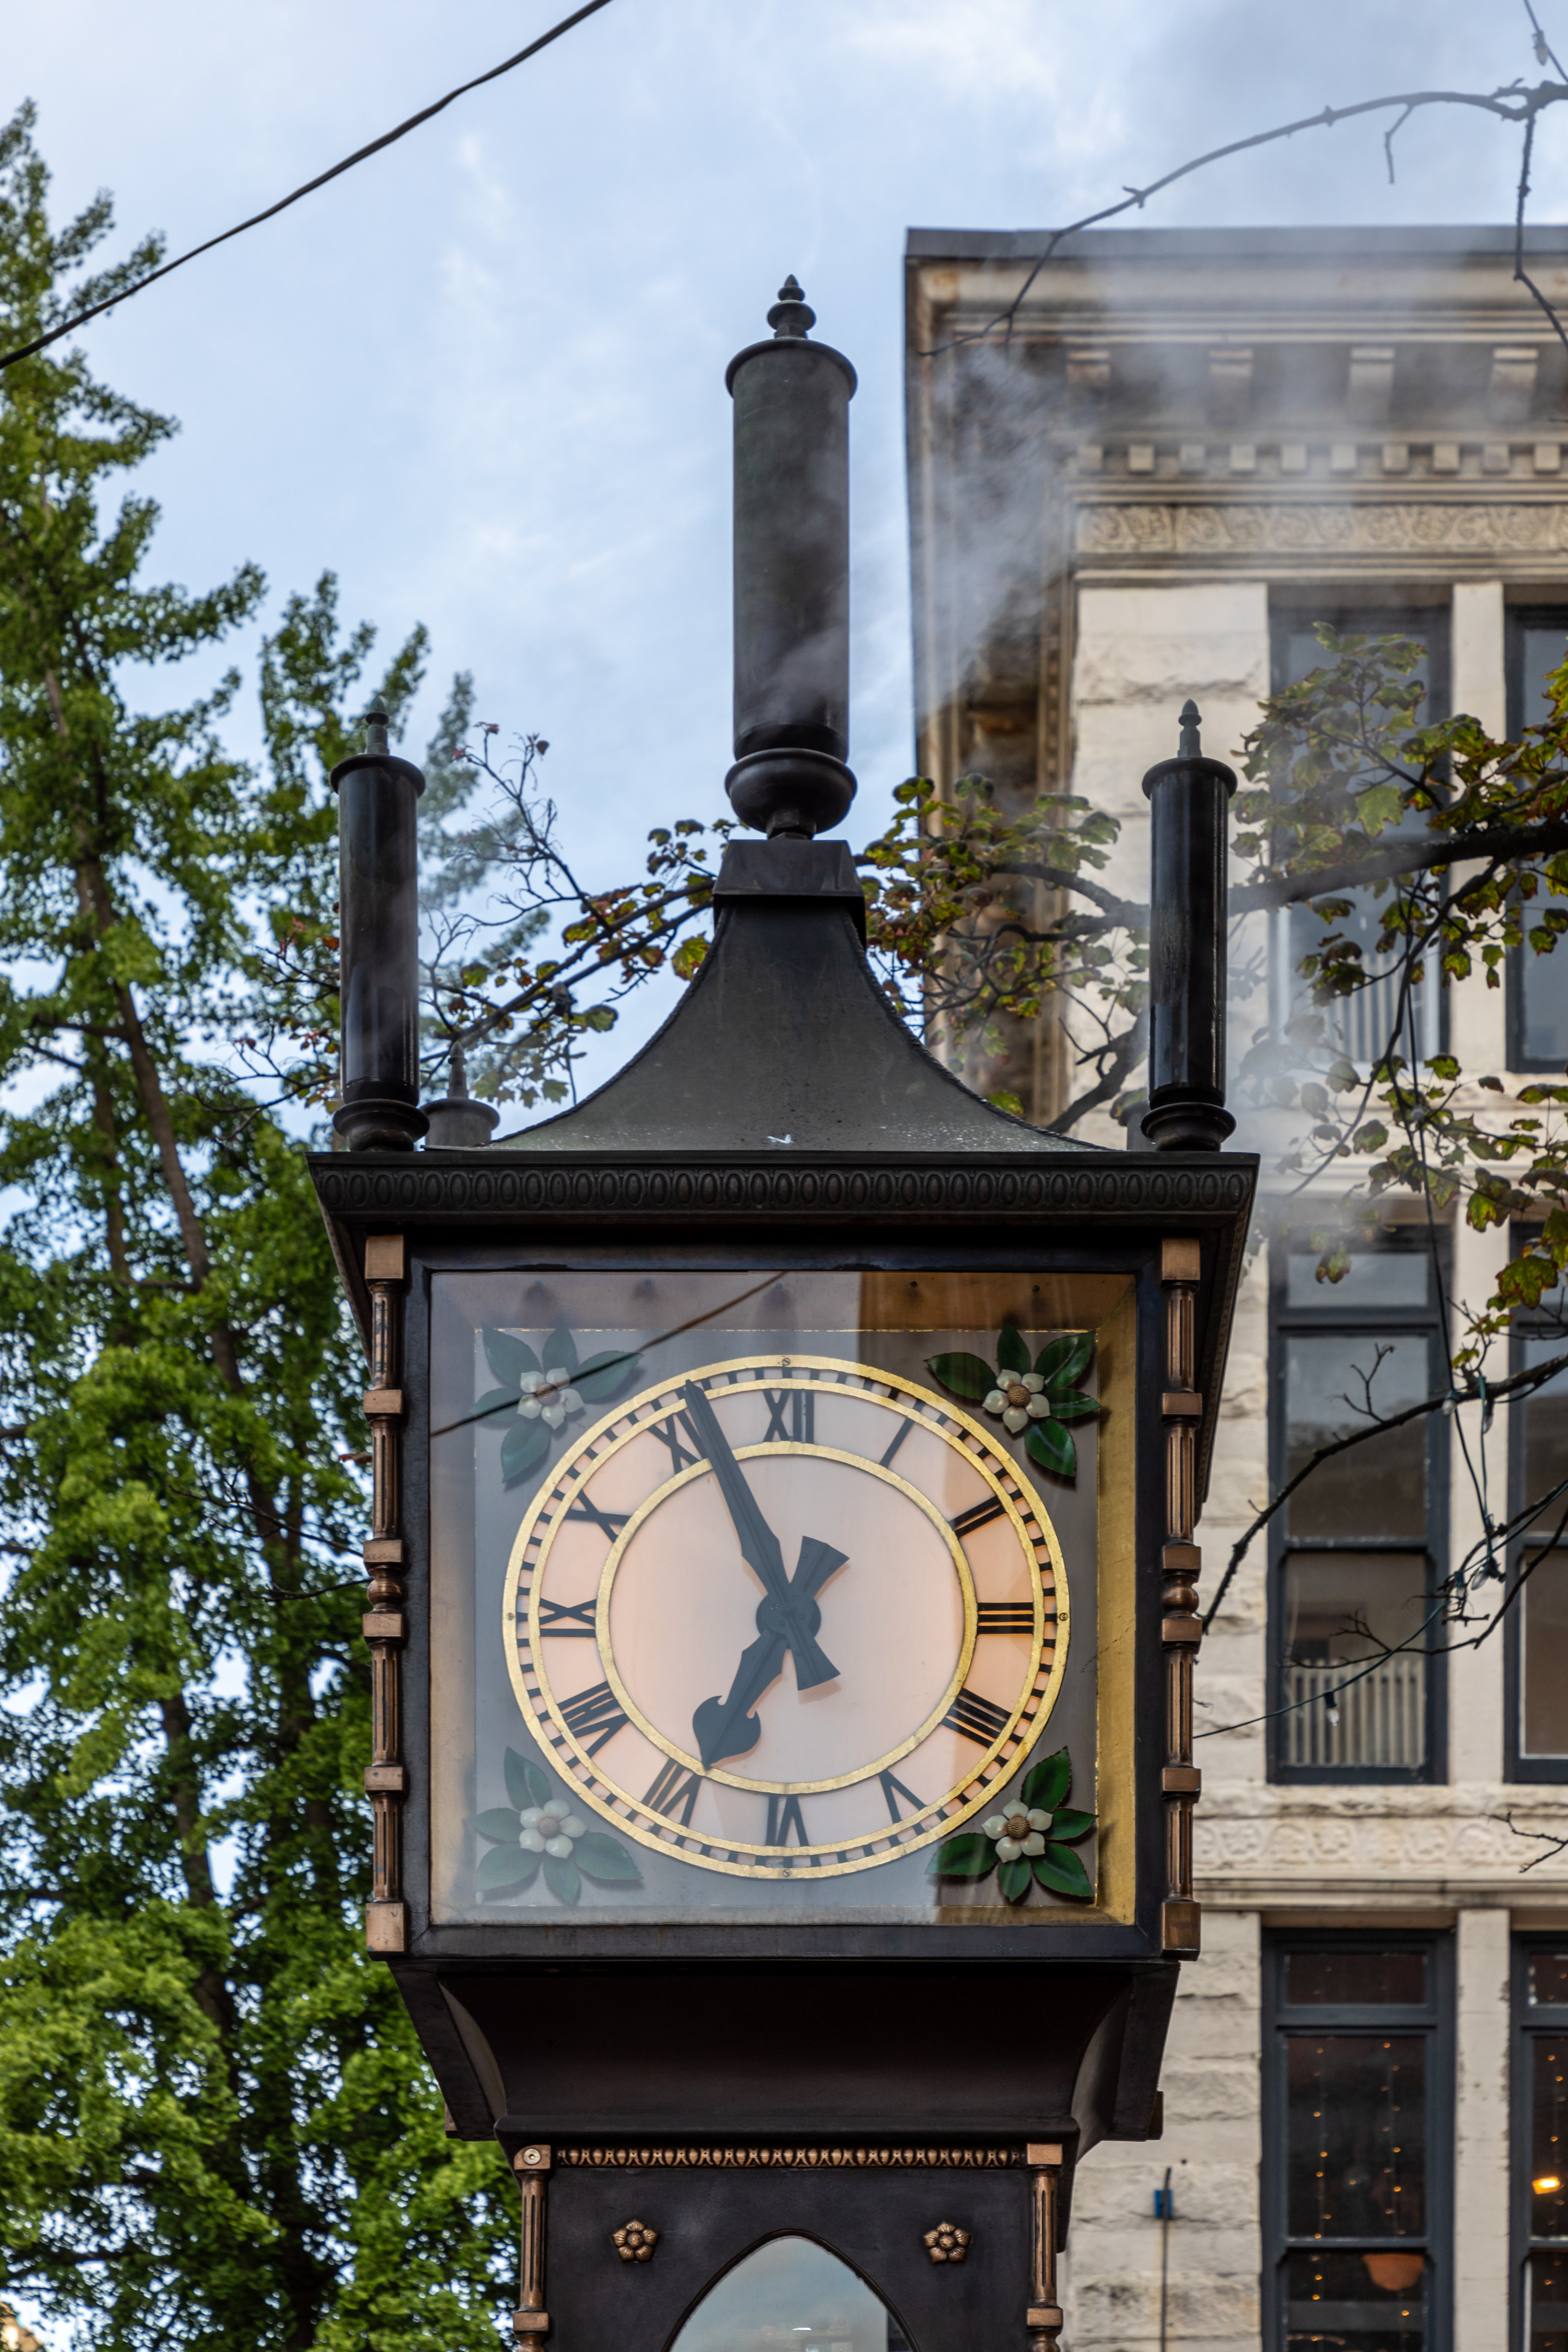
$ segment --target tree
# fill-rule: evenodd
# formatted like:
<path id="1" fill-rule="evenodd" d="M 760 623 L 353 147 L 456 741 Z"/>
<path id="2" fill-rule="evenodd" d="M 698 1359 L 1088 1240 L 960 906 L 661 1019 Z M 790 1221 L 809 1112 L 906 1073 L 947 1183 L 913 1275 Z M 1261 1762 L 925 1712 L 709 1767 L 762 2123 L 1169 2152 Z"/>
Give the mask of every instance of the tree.
<path id="1" fill-rule="evenodd" d="M 510 2223 L 498 2151 L 446 2145 L 439 2104 L 386 1976 L 362 1951 L 368 1682 L 358 1639 L 358 1360 L 286 1107 L 247 1084 L 295 939 L 331 919 L 334 812 L 323 771 L 351 745 L 344 713 L 363 686 L 371 633 L 338 631 L 331 582 L 290 603 L 261 656 L 267 761 L 253 770 L 226 753 L 218 732 L 239 680 L 184 703 L 134 698 L 258 613 L 264 584 L 253 567 L 200 595 L 145 579 L 156 509 L 116 488 L 173 427 L 95 382 L 79 358 L 34 357 L 0 387 L 0 1176 L 13 1206 L 0 1239 L 8 1585 L 0 1612 L 3 1965 L 0 1969 L 0 2229 L 10 2287 L 113 2344 L 487 2345 Z M 0 319 L 17 341 L 151 266 L 154 245 L 79 283 L 110 222 L 105 197 L 56 231 L 27 109 L 0 132 Z M 424 655 L 416 634 L 381 679 L 393 712 L 407 705 Z"/>

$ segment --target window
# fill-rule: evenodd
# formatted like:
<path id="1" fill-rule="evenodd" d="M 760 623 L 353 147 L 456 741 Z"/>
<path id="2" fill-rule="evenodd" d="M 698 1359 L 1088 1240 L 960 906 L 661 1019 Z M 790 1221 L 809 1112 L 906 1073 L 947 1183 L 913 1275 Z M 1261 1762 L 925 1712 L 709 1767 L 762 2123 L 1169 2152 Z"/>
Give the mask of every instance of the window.
<path id="1" fill-rule="evenodd" d="M 1270 1726 L 1276 1779 L 1412 1780 L 1436 1777 L 1442 1751 L 1443 1674 L 1436 1614 L 1444 1549 L 1442 1462 L 1447 1425 L 1437 1413 L 1415 1417 L 1321 1463 L 1276 1521 L 1271 1622 L 1277 1712 Z M 1354 1251 L 1350 1270 L 1337 1285 L 1315 1279 L 1320 1255 L 1304 1233 L 1287 1236 L 1276 1251 L 1272 1286 L 1273 1460 L 1278 1485 L 1296 1475 L 1320 1449 L 1366 1425 L 1433 1394 L 1444 1384 L 1436 1284 L 1425 1230 Z"/>
<path id="2" fill-rule="evenodd" d="M 1564 937 L 1544 956 L 1526 944 L 1510 957 L 1508 977 L 1508 1058 L 1510 1069 L 1562 1071 L 1568 1063 L 1568 939 Z M 1568 657 L 1568 608 L 1510 607 L 1507 615 L 1507 730 L 1510 737 L 1547 718 L 1546 677 Z M 1543 902 L 1538 898 L 1524 913 L 1527 932 Z"/>
<path id="3" fill-rule="evenodd" d="M 1449 2339 L 1452 2068 L 1450 1950 L 1447 1937 L 1280 1937 L 1268 1953 L 1266 1990 L 1264 2200 L 1266 2343 L 1272 2352 L 1315 2347 L 1357 2352 L 1444 2352 Z"/>
<path id="4" fill-rule="evenodd" d="M 856 2272 L 817 2242 L 791 2234 L 766 2241 L 726 2273 L 699 2303 L 676 2337 L 672 2352 L 910 2352 L 897 2320 Z"/>
<path id="5" fill-rule="evenodd" d="M 1508 1631 L 1509 1777 L 1521 1780 L 1568 1781 L 1568 1493 L 1548 1500 L 1568 1475 L 1568 1371 L 1514 1402 L 1510 1423 L 1510 1487 L 1515 1513 L 1540 1500 L 1546 1506 L 1516 1544 L 1509 1567 L 1510 1585 L 1515 1591 Z M 1542 1298 L 1534 1313 L 1520 1320 L 1513 1337 L 1513 1369 L 1519 1371 L 1568 1352 L 1568 1286 L 1560 1286 Z"/>
<path id="6" fill-rule="evenodd" d="M 1515 2053 L 1513 2102 L 1514 2160 L 1515 2322 L 1511 2339 L 1530 2352 L 1563 2352 L 1568 2344 L 1568 1948 L 1531 1938 L 1516 1942 L 1514 1959 Z"/>
<path id="7" fill-rule="evenodd" d="M 1321 622 L 1342 635 L 1400 635 L 1419 641 L 1426 652 L 1418 672 L 1426 689 L 1415 714 L 1416 724 L 1426 725 L 1448 714 L 1448 610 L 1375 606 L 1277 611 L 1273 620 L 1272 681 L 1275 692 L 1304 679 L 1330 659 L 1314 631 Z M 1401 1019 L 1398 983 L 1393 959 L 1383 960 L 1390 977 L 1322 1010 L 1331 1046 L 1357 1065 L 1367 1068 L 1393 1046 L 1409 1060 L 1423 1060 L 1440 1050 L 1442 999 L 1435 952 Z M 1276 1032 L 1283 1034 L 1300 992 L 1300 964 L 1328 936 L 1325 925 L 1304 905 L 1288 908 L 1277 919 L 1273 948 Z M 1381 967 L 1373 949 L 1380 929 L 1375 918 L 1377 892 L 1352 892 L 1352 916 L 1332 927 L 1363 944 L 1364 970 L 1374 972 Z M 1419 831 L 1425 821 L 1418 814 L 1404 822 Z"/>

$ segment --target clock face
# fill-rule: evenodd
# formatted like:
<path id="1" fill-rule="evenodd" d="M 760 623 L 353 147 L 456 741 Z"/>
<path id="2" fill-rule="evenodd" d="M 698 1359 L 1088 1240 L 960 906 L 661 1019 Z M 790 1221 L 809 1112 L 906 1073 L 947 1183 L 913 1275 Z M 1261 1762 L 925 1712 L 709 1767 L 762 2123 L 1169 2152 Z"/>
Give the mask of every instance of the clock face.
<path id="1" fill-rule="evenodd" d="M 1054 1705 L 1065 1664 L 1069 1603 L 1058 1546 L 1037 1498 L 974 1420 L 934 1393 L 880 1370 L 837 1359 L 776 1355 L 732 1360 L 679 1375 L 620 1404 L 563 1456 L 522 1521 L 506 1580 L 503 1636 L 515 1696 L 565 1783 L 626 1834 L 695 1865 L 732 1876 L 795 1879 L 866 1871 L 921 1847 L 962 1824 L 1016 1773 Z"/>

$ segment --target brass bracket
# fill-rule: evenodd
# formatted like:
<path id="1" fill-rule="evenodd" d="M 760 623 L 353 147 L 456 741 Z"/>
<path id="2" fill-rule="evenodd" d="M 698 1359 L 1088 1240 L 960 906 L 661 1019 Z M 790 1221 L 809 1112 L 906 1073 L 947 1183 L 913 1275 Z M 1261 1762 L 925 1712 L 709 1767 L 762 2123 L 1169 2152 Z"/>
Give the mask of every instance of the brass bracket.
<path id="1" fill-rule="evenodd" d="M 1162 1948 L 1166 1956 L 1196 1958 L 1201 1950 L 1201 1907 L 1196 1900 L 1166 1900 L 1162 1906 Z"/>
<path id="2" fill-rule="evenodd" d="M 369 1951 L 379 1954 L 402 1953 L 406 1949 L 406 1907 L 401 1900 L 373 1900 L 367 1905 L 365 1914 L 366 1947 Z"/>

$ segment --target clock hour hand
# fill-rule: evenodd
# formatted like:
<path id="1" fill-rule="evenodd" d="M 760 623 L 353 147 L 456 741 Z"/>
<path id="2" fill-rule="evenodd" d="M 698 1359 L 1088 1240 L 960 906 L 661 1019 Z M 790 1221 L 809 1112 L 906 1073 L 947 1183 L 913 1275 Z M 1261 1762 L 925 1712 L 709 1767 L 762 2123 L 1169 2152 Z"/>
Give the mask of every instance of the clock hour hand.
<path id="1" fill-rule="evenodd" d="M 808 1570 L 807 1555 L 829 1554 L 834 1568 L 847 1557 L 810 1538 L 804 1540 L 795 1579 L 786 1578 L 780 1544 L 763 1515 L 704 1391 L 695 1381 L 683 1386 L 683 1400 L 689 1419 L 715 1472 L 743 1555 L 763 1583 L 768 1598 L 758 1613 L 759 1629 L 763 1629 L 763 1611 L 771 1601 L 779 1612 L 769 1630 L 782 1633 L 795 1656 L 798 1688 L 806 1689 L 836 1678 L 838 1671 L 815 1639 L 819 1618 L 812 1605 L 816 1592 L 833 1568 L 815 1565 Z M 795 1591 L 805 1570 L 809 1580 Z"/>
<path id="2" fill-rule="evenodd" d="M 785 1607 L 770 1594 L 764 1597 L 755 1614 L 760 1635 L 742 1654 L 728 1696 L 705 1700 L 693 1714 L 693 1728 L 704 1770 L 721 1760 L 749 1753 L 761 1738 L 762 1727 L 754 1709 L 781 1670 L 785 1648 L 794 1644 Z M 847 1557 L 817 1538 L 804 1538 L 796 1568 L 787 1591 L 795 1623 L 803 1618 L 811 1636 L 820 1617 L 814 1596 Z M 797 1687 L 809 1687 L 801 1672 L 797 1649 Z"/>
<path id="3" fill-rule="evenodd" d="M 693 1713 L 693 1729 L 703 1770 L 709 1770 L 717 1762 L 748 1754 L 762 1738 L 762 1726 L 754 1709 L 781 1670 L 787 1643 L 783 1633 L 764 1633 L 742 1653 L 728 1696 L 722 1701 L 715 1696 L 702 1702 Z"/>

